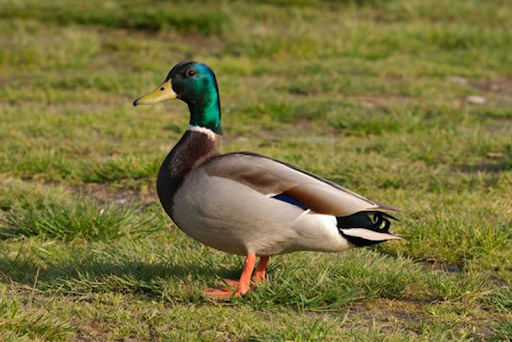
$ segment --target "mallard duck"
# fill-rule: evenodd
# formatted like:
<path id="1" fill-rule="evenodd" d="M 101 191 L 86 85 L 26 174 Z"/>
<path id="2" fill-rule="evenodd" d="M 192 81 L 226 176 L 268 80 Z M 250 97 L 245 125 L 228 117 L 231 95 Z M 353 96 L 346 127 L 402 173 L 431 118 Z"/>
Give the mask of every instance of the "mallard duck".
<path id="1" fill-rule="evenodd" d="M 206 245 L 225 252 L 245 256 L 245 266 L 239 281 L 227 281 L 229 287 L 206 289 L 203 295 L 210 298 L 227 298 L 231 296 L 241 296 L 251 290 L 253 285 L 265 280 L 265 271 L 270 256 L 297 251 L 339 252 L 354 247 L 366 246 L 401 238 L 389 231 L 392 216 L 388 212 L 401 212 L 398 209 L 372 201 L 334 183 L 285 162 L 251 152 L 220 153 L 222 132 L 220 96 L 215 74 L 208 65 L 192 61 L 176 64 L 170 71 L 162 84 L 152 92 L 133 101 L 133 106 L 153 104 L 172 99 L 180 99 L 188 105 L 190 113 L 190 122 L 187 130 L 165 159 L 159 171 L 157 182 L 157 192 L 164 210 L 179 228 L 190 237 Z"/>

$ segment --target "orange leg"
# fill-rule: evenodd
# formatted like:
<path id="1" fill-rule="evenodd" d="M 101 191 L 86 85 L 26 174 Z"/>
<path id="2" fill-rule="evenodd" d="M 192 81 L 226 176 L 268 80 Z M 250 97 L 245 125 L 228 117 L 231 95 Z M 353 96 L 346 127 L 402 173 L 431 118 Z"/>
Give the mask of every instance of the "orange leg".
<path id="1" fill-rule="evenodd" d="M 236 295 L 239 296 L 243 295 L 249 291 L 251 286 L 251 278 L 256 262 L 256 257 L 255 253 L 250 253 L 246 258 L 245 263 L 245 267 L 240 278 L 240 279 L 237 290 Z"/>
<path id="2" fill-rule="evenodd" d="M 208 288 L 203 292 L 203 296 L 213 299 L 226 299 L 232 296 L 242 296 L 250 290 L 251 286 L 251 276 L 253 272 L 255 265 L 256 261 L 256 257 L 255 253 L 249 253 L 245 260 L 245 266 L 241 276 L 239 282 L 231 281 L 226 281 L 230 285 L 237 285 L 237 289 L 238 290 L 234 291 L 225 287 L 221 288 Z"/>
<path id="3" fill-rule="evenodd" d="M 257 283 L 261 281 L 266 281 L 265 277 L 266 267 L 269 261 L 270 257 L 268 256 L 263 256 L 261 257 L 254 275 L 253 278 L 254 283 Z"/>

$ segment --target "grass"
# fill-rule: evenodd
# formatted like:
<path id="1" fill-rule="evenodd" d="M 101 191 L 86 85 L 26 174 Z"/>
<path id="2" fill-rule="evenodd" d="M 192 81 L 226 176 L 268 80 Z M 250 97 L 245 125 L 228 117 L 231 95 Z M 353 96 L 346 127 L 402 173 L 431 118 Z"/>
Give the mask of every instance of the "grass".
<path id="1" fill-rule="evenodd" d="M 89 240 L 107 240 L 121 237 L 128 234 L 136 236 L 145 233 L 149 233 L 158 229 L 162 225 L 157 223 L 150 217 L 139 217 L 134 209 L 129 207 L 119 208 L 114 205 L 107 205 L 100 207 L 94 202 L 87 200 L 71 205 L 66 205 L 50 203 L 43 203 L 38 206 L 31 204 L 25 209 L 15 208 L 6 214 L 5 220 L 9 226 L 14 227 L 19 230 L 19 234 L 27 236 L 45 236 L 65 240 L 71 240 L 79 237 Z"/>
<path id="2" fill-rule="evenodd" d="M 194 32 L 211 35 L 222 33 L 226 27 L 229 27 L 230 17 L 221 11 L 217 10 L 212 6 L 208 9 L 198 6 L 168 5 L 160 3 L 157 8 L 139 1 L 131 1 L 127 3 L 112 3 L 108 4 L 100 1 L 80 4 L 71 4 L 66 1 L 55 1 L 50 7 L 35 1 L 28 1 L 21 3 L 6 1 L 6 6 L 0 14 L 3 19 L 15 18 L 32 19 L 45 22 L 52 22 L 56 24 L 65 26 L 74 24 L 102 26 L 108 28 L 121 28 L 152 31 L 158 31 L 171 28 L 180 32 Z"/>
<path id="3" fill-rule="evenodd" d="M 0 0 L 0 170 L 0 341 L 444 341 L 511 341 L 512 205 L 512 109 L 511 4 L 504 0 L 405 1 L 355 0 L 270 0 L 262 2 L 218 1 L 193 2 L 91 1 L 85 3 Z M 160 163 L 187 126 L 187 107 L 181 103 L 133 109 L 132 100 L 161 82 L 172 65 L 187 58 L 211 64 L 218 77 L 223 107 L 224 151 L 250 150 L 291 162 L 371 198 L 403 209 L 395 230 L 405 238 L 400 242 L 338 254 L 298 253 L 273 258 L 269 266 L 269 282 L 243 298 L 217 304 L 200 298 L 203 287 L 222 284 L 224 278 L 238 277 L 243 260 L 209 249 L 183 235 L 162 212 L 153 188 Z M 473 103 L 471 96 L 484 97 L 484 103 Z"/>
<path id="4" fill-rule="evenodd" d="M 506 341 L 510 341 L 512 338 L 512 322 L 509 318 L 509 320 L 505 320 L 501 322 L 500 323 L 498 329 L 498 330 L 502 336 L 503 336 Z"/>

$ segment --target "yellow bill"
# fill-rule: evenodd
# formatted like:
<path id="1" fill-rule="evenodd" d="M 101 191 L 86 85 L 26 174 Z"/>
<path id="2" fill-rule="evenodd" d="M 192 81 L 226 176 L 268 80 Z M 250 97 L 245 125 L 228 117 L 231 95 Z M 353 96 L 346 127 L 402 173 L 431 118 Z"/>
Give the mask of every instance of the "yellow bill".
<path id="1" fill-rule="evenodd" d="M 133 103 L 134 106 L 141 105 L 147 105 L 162 102 L 168 100 L 177 98 L 177 94 L 173 90 L 170 80 L 163 83 L 163 84 L 153 91 L 135 100 Z"/>

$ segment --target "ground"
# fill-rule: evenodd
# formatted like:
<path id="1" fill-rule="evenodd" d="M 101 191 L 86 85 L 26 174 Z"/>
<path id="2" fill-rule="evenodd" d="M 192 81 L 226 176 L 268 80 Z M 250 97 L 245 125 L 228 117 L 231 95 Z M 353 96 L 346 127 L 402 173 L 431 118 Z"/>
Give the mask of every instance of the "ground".
<path id="1" fill-rule="evenodd" d="M 0 229 L 0 341 L 512 341 L 512 3 L 508 0 L 352 0 L 299 0 L 168 2 L 160 1 L 70 1 L 0 0 Z M 175 63 L 191 58 L 211 65 L 218 77 L 222 102 L 225 151 L 251 150 L 293 163 L 373 199 L 403 209 L 394 229 L 404 240 L 338 254 L 296 253 L 271 259 L 268 282 L 245 297 L 216 303 L 200 297 L 204 287 L 221 285 L 224 278 L 239 276 L 243 260 L 202 246 L 182 234 L 164 214 L 155 195 L 155 178 L 161 162 L 187 126 L 187 106 L 178 102 L 133 109 L 132 100 L 158 86 Z"/>

